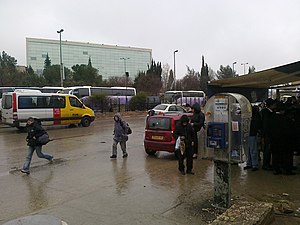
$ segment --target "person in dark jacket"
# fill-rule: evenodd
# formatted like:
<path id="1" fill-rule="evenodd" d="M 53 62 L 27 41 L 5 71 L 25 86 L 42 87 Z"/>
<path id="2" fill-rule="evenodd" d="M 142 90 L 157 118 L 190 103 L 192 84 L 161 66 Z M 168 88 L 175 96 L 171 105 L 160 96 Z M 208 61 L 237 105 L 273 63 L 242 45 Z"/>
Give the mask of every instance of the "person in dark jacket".
<path id="1" fill-rule="evenodd" d="M 126 150 L 126 143 L 128 140 L 128 126 L 126 122 L 122 117 L 120 113 L 116 113 L 114 116 L 114 128 L 113 135 L 114 133 L 112 149 L 112 155 L 109 157 L 112 159 L 116 159 L 117 157 L 117 144 L 120 143 L 121 149 L 123 153 L 123 158 L 129 157 L 128 156 L 128 154 Z"/>
<path id="2" fill-rule="evenodd" d="M 194 136 L 195 141 L 193 149 L 194 150 L 193 157 L 193 158 L 197 158 L 198 152 L 199 143 L 198 140 L 198 133 L 204 125 L 205 119 L 204 113 L 201 110 L 201 108 L 199 104 L 198 103 L 194 103 L 192 107 L 193 116 L 191 118 L 191 126 L 193 127 L 194 131 L 195 138 Z"/>
<path id="3" fill-rule="evenodd" d="M 272 120 L 270 132 L 271 143 L 272 157 L 272 163 L 274 176 L 283 173 L 287 175 L 296 175 L 292 172 L 293 166 L 293 147 L 291 144 L 291 139 L 293 132 L 292 127 L 294 122 L 287 116 L 286 111 L 283 104 L 279 104 L 277 107 L 276 113 L 273 115 Z"/>
<path id="4" fill-rule="evenodd" d="M 248 150 L 246 167 L 243 168 L 246 169 L 252 169 L 252 171 L 257 171 L 258 169 L 258 159 L 257 140 L 257 135 L 258 133 L 261 129 L 262 123 L 261 118 L 259 112 L 259 107 L 257 106 L 253 106 L 252 109 L 252 116 L 250 126 L 250 132 L 248 140 L 249 145 Z"/>
<path id="5" fill-rule="evenodd" d="M 272 170 L 271 163 L 271 154 L 272 156 L 271 149 L 271 141 L 270 137 L 271 129 L 271 119 L 275 112 L 274 111 L 275 106 L 276 108 L 276 103 L 272 98 L 268 98 L 265 102 L 266 103 L 266 107 L 261 110 L 262 125 L 262 132 L 264 144 L 263 153 L 263 164 L 262 169 L 267 170 Z"/>
<path id="6" fill-rule="evenodd" d="M 193 174 L 195 173 L 192 171 L 193 167 L 193 146 L 195 141 L 194 137 L 195 139 L 194 131 L 192 127 L 189 123 L 189 119 L 187 115 L 182 115 L 181 120 L 180 118 L 180 123 L 177 124 L 174 131 L 173 136 L 177 141 L 178 137 L 184 144 L 185 148 L 182 155 L 182 151 L 178 151 L 178 168 L 182 175 L 185 175 L 185 172 L 184 159 L 186 156 L 186 166 L 187 168 L 186 173 L 194 175 Z"/>
<path id="7" fill-rule="evenodd" d="M 28 149 L 28 153 L 25 162 L 21 171 L 21 172 L 26 174 L 30 174 L 30 166 L 32 158 L 34 151 L 36 151 L 37 156 L 40 158 L 44 158 L 51 162 L 52 162 L 53 158 L 53 156 L 46 154 L 42 153 L 42 145 L 38 140 L 38 138 L 45 134 L 46 132 L 42 127 L 39 120 L 29 117 L 27 121 L 26 127 L 28 134 L 26 139 L 27 141 Z"/>

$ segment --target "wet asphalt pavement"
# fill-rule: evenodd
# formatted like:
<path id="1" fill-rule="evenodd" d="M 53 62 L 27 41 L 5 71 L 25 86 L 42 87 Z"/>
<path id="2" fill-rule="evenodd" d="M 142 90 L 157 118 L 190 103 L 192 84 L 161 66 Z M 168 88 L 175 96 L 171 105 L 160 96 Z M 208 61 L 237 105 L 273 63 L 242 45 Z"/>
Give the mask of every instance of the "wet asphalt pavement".
<path id="1" fill-rule="evenodd" d="M 55 160 L 52 164 L 34 155 L 31 166 L 31 172 L 29 176 L 22 174 L 17 170 L 22 167 L 27 151 L 25 139 L 27 133 L 21 133 L 13 128 L 0 127 L 0 224 L 21 217 L 34 214 L 56 216 L 70 225 L 127 224 L 206 224 L 213 219 L 222 210 L 213 210 L 211 206 L 213 195 L 213 163 L 199 157 L 194 162 L 195 175 L 180 175 L 177 169 L 177 162 L 173 154 L 161 152 L 155 157 L 149 157 L 144 151 L 143 142 L 145 117 L 141 115 L 125 117 L 133 131 L 127 143 L 129 157 L 123 159 L 118 145 L 118 157 L 115 161 L 110 159 L 111 151 L 113 123 L 112 118 L 99 118 L 89 127 L 66 128 L 62 126 L 53 126 L 45 127 L 50 135 L 54 140 L 45 146 L 43 151 L 54 155 Z M 300 171 L 294 176 L 274 176 L 271 172 L 260 170 L 255 172 L 242 170 L 243 165 L 233 165 L 232 170 L 232 192 L 233 202 L 240 199 L 246 199 L 273 202 L 284 200 L 291 202 L 296 209 L 300 208 Z M 274 224 L 300 224 L 299 216 L 289 215 L 277 215 Z"/>

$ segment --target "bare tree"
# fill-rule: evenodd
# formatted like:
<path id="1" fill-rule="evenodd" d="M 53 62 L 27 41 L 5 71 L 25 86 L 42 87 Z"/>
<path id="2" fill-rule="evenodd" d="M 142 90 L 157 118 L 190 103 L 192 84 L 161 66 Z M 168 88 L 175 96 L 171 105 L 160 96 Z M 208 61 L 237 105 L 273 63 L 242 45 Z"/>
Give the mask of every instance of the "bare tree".
<path id="1" fill-rule="evenodd" d="M 169 75 L 170 69 L 169 63 L 168 65 L 167 63 L 163 65 L 162 72 L 162 90 L 160 91 L 164 92 L 168 90 L 170 89 L 168 89 L 169 77 L 170 79 Z"/>

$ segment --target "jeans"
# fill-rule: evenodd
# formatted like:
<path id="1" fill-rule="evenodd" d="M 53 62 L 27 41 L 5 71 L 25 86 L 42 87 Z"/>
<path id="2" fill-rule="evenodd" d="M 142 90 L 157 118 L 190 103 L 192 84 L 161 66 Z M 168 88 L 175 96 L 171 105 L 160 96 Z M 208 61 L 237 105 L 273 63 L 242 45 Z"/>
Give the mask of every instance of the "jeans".
<path id="1" fill-rule="evenodd" d="M 117 144 L 120 143 L 121 149 L 123 153 L 123 155 L 127 153 L 126 150 L 126 141 L 121 141 L 119 142 L 115 140 L 113 140 L 112 151 L 112 155 L 117 155 Z"/>
<path id="2" fill-rule="evenodd" d="M 249 136 L 248 140 L 249 140 L 248 157 L 246 165 L 249 166 L 253 168 L 258 168 L 258 158 L 257 141 L 257 136 Z"/>
<path id="3" fill-rule="evenodd" d="M 47 154 L 43 154 L 42 151 L 42 146 L 29 146 L 28 148 L 28 152 L 25 162 L 23 166 L 23 170 L 28 171 L 29 171 L 30 166 L 32 158 L 34 151 L 36 151 L 37 156 L 40 158 L 44 158 L 50 161 L 53 159 L 53 156 Z"/>

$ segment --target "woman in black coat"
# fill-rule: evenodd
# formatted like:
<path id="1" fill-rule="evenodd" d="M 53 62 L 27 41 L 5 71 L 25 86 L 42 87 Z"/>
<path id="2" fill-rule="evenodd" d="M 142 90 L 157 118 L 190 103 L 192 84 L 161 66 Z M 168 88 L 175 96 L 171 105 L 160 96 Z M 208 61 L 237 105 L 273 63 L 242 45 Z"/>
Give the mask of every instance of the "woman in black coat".
<path id="1" fill-rule="evenodd" d="M 191 123 L 193 130 L 194 128 L 194 132 L 195 138 L 194 136 L 195 142 L 193 148 L 193 158 L 197 158 L 198 152 L 199 143 L 198 140 L 198 133 L 204 125 L 205 120 L 205 116 L 203 112 L 201 111 L 201 107 L 198 103 L 194 103 L 192 107 L 193 116 L 191 118 Z"/>
<path id="2" fill-rule="evenodd" d="M 193 167 L 193 146 L 195 141 L 195 137 L 193 127 L 189 124 L 189 120 L 187 115 L 182 115 L 180 122 L 176 126 L 174 131 L 173 136 L 177 141 L 178 137 L 184 143 L 185 149 L 184 153 L 182 154 L 180 150 L 178 150 L 178 160 L 179 166 L 178 168 L 182 175 L 186 175 L 185 174 L 184 158 L 186 157 L 186 166 L 187 168 L 186 173 L 194 175 L 193 174 L 195 173 L 192 171 Z"/>

